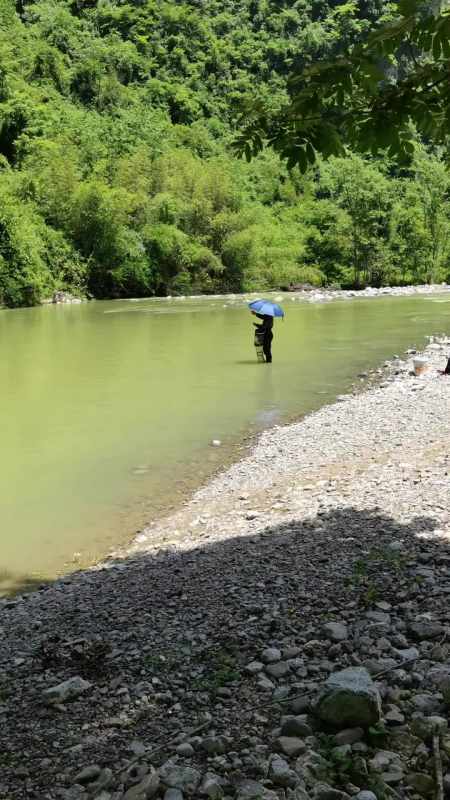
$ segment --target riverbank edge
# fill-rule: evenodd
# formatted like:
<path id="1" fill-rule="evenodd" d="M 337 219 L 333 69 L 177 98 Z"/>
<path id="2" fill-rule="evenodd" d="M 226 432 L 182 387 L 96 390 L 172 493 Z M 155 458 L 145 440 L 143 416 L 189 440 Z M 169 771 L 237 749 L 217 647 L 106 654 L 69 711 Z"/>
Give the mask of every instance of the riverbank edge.
<path id="1" fill-rule="evenodd" d="M 446 283 L 439 284 L 421 284 L 406 286 L 367 287 L 363 289 L 335 289 L 324 287 L 310 287 L 298 290 L 289 290 L 273 289 L 235 293 L 207 295 L 203 294 L 197 295 L 153 296 L 138 298 L 102 298 L 102 300 L 131 301 L 140 302 L 152 300 L 157 301 L 173 300 L 177 301 L 202 299 L 206 297 L 212 299 L 242 298 L 243 300 L 264 294 L 281 294 L 292 300 L 305 300 L 312 303 L 327 302 L 340 299 L 370 298 L 396 296 L 404 297 L 425 294 L 437 294 L 450 292 L 450 284 Z M 77 296 L 64 291 L 59 291 L 54 293 L 53 297 L 44 299 L 35 307 L 53 305 L 75 305 L 98 300 L 98 298 L 84 296 Z M 7 306 L 0 304 L 0 310 L 16 310 Z"/>
<path id="2" fill-rule="evenodd" d="M 294 415 L 289 420 L 248 436 L 244 449 L 245 454 L 225 468 L 219 468 L 182 503 L 178 509 L 153 521 L 135 536 L 128 545 L 116 549 L 95 568 L 101 569 L 120 560 L 132 558 L 144 552 L 153 553 L 169 548 L 179 549 L 192 548 L 201 543 L 192 535 L 193 516 L 204 522 L 197 508 L 211 501 L 211 491 L 226 497 L 228 478 L 237 471 L 244 473 L 249 463 L 257 471 L 261 465 L 257 463 L 259 453 L 268 440 L 275 448 L 291 435 L 295 438 L 297 432 L 324 414 L 336 416 L 344 403 L 357 398 L 370 400 L 377 392 L 390 386 L 404 384 L 410 379 L 420 382 L 435 375 L 438 369 L 444 369 L 450 354 L 450 339 L 443 335 L 430 335 L 428 345 L 420 350 L 408 349 L 403 356 L 389 359 L 371 370 L 356 376 L 347 394 L 338 395 L 336 399 L 307 414 Z M 423 358 L 430 362 L 424 376 L 415 377 L 412 369 L 414 358 Z M 183 526 L 187 530 L 174 537 L 170 535 L 169 530 L 178 532 Z M 275 521 L 270 517 L 265 519 L 265 524 L 270 525 Z M 236 496 L 236 478 L 231 493 Z M 215 513 L 219 522 L 220 513 L 225 513 L 221 502 L 222 511 Z M 448 347 L 448 356 L 444 357 L 444 347 Z M 380 413 L 378 422 L 382 423 L 383 412 Z M 243 498 L 247 504 L 248 498 L 244 493 Z M 260 513 L 255 513 L 255 521 Z M 439 354 L 440 362 L 435 361 Z M 195 518 L 194 526 L 198 525 Z"/>
<path id="3" fill-rule="evenodd" d="M 245 433 L 227 451 L 227 457 L 203 480 L 191 488 L 175 507 L 156 516 L 147 526 L 126 537 L 127 541 L 111 549 L 105 554 L 86 563 L 76 570 L 71 569 L 53 578 L 40 580 L 38 589 L 31 588 L 21 592 L 13 591 L 0 597 L 0 608 L 12 598 L 16 600 L 22 596 L 26 597 L 64 584 L 69 580 L 86 576 L 87 581 L 92 572 L 105 569 L 114 565 L 118 562 L 132 558 L 143 551 L 156 552 L 174 544 L 158 537 L 157 531 L 181 516 L 196 508 L 199 497 L 218 481 L 226 478 L 230 471 L 252 458 L 265 435 L 283 436 L 296 429 L 299 424 L 305 424 L 326 409 L 331 410 L 339 408 L 342 401 L 352 397 L 369 395 L 386 382 L 404 380 L 405 374 L 396 374 L 399 358 L 392 358 L 366 372 L 354 376 L 354 381 L 350 384 L 348 394 L 338 395 L 336 399 L 308 413 L 293 413 L 282 422 L 258 431 Z M 433 341 L 446 337 L 429 336 L 430 343 L 422 350 L 407 350 L 405 355 L 410 358 L 414 353 L 418 357 L 428 357 Z"/>

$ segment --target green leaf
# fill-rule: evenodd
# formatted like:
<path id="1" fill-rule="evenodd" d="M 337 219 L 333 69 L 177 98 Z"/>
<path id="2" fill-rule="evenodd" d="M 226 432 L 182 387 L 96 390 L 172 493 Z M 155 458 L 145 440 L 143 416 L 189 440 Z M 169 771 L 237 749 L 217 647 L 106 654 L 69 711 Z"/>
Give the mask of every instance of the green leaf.
<path id="1" fill-rule="evenodd" d="M 398 10 L 400 14 L 407 17 L 416 14 L 419 10 L 422 4 L 422 3 L 417 0 L 399 0 L 398 5 Z"/>

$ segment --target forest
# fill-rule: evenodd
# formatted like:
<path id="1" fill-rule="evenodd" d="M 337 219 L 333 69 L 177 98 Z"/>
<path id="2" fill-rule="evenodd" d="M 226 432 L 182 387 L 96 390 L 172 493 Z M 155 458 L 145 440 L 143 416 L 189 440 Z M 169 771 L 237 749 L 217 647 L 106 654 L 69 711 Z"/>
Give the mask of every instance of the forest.
<path id="1" fill-rule="evenodd" d="M 396 4 L 377 0 L 338 2 L 331 0 L 133 0 L 17 0 L 0 0 L 0 304 L 10 307 L 39 304 L 61 289 L 80 296 L 110 298 L 250 291 L 310 284 L 345 288 L 445 281 L 450 278 L 450 176 L 439 148 L 412 131 L 409 161 L 398 162 L 387 149 L 369 157 L 351 151 L 317 161 L 303 174 L 268 147 L 248 162 L 235 149 L 236 132 L 247 110 L 261 104 L 279 116 L 288 100 L 290 70 L 333 57 L 344 47 L 357 43 L 396 13 Z"/>

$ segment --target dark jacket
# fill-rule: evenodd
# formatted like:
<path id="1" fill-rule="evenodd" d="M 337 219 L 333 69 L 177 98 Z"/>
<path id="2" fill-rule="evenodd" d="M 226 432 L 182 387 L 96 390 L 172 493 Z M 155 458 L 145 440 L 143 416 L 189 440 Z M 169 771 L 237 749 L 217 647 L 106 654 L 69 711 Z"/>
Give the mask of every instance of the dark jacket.
<path id="1" fill-rule="evenodd" d="M 258 333 L 264 334 L 265 337 L 272 337 L 273 317 L 269 315 L 265 315 L 255 314 L 262 322 L 261 324 L 253 323 L 256 328 Z"/>

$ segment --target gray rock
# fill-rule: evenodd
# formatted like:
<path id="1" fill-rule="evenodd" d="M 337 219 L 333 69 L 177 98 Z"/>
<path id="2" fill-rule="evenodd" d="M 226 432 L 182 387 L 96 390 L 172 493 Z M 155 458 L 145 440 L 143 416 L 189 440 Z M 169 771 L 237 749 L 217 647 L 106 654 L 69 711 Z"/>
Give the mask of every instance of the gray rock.
<path id="1" fill-rule="evenodd" d="M 365 790 L 359 792 L 354 796 L 354 800 L 378 800 L 377 796 L 371 791 Z"/>
<path id="2" fill-rule="evenodd" d="M 394 651 L 404 662 L 418 659 L 420 655 L 418 649 L 414 647 L 403 649 L 395 649 Z M 402 666 L 404 665 L 399 665 Z"/>
<path id="3" fill-rule="evenodd" d="M 182 742 L 184 743 L 179 744 L 176 749 L 177 754 L 183 757 L 187 757 L 188 758 L 193 756 L 195 751 L 191 744 L 187 742 Z"/>
<path id="4" fill-rule="evenodd" d="M 206 772 L 199 789 L 199 794 L 211 798 L 211 800 L 220 800 L 224 793 L 221 778 L 214 773 Z"/>
<path id="5" fill-rule="evenodd" d="M 375 756 L 370 760 L 369 765 L 372 771 L 379 772 L 387 771 L 394 767 L 395 767 L 394 771 L 400 771 L 401 763 L 399 755 L 392 751 L 385 751 L 381 750 L 375 754 Z"/>
<path id="6" fill-rule="evenodd" d="M 408 784 L 417 792 L 421 795 L 426 797 L 429 796 L 433 796 L 435 789 L 435 781 L 431 775 L 423 773 L 412 773 L 407 776 Z"/>
<path id="7" fill-rule="evenodd" d="M 311 800 L 310 794 L 306 791 L 304 787 L 299 785 L 292 789 L 287 788 L 286 793 L 286 797 L 290 800 Z"/>
<path id="8" fill-rule="evenodd" d="M 89 787 L 89 791 L 95 794 L 107 789 L 112 785 L 114 778 L 112 770 L 108 768 L 101 769 L 101 771 L 96 780 Z"/>
<path id="9" fill-rule="evenodd" d="M 285 788 L 288 787 L 294 788 L 299 781 L 298 776 L 295 771 L 291 769 L 288 763 L 278 755 L 274 755 L 270 760 L 269 767 L 268 776 L 274 785 Z"/>
<path id="10" fill-rule="evenodd" d="M 450 668 L 446 665 L 439 665 L 441 666 L 436 666 L 427 671 L 427 680 L 441 691 L 447 691 L 450 687 Z"/>
<path id="11" fill-rule="evenodd" d="M 253 661 L 246 665 L 245 670 L 248 674 L 255 675 L 262 671 L 264 667 L 263 663 L 258 661 Z"/>
<path id="12" fill-rule="evenodd" d="M 411 729 L 413 734 L 424 741 L 430 740 L 435 732 L 441 733 L 445 733 L 448 727 L 448 723 L 445 718 L 435 715 L 429 716 L 427 717 L 420 714 L 415 714 L 411 721 Z"/>
<path id="13" fill-rule="evenodd" d="M 301 651 L 301 647 L 292 646 L 284 649 L 282 655 L 283 659 L 287 660 L 289 659 L 293 659 L 300 655 Z"/>
<path id="14" fill-rule="evenodd" d="M 441 698 L 438 696 L 430 694 L 417 694 L 412 697 L 411 701 L 415 709 L 421 712 L 426 716 L 431 715 L 440 710 L 441 704 Z"/>
<path id="15" fill-rule="evenodd" d="M 164 795 L 164 800 L 183 800 L 183 796 L 182 792 L 178 789 L 176 789 L 170 788 L 172 789 L 167 789 Z"/>
<path id="16" fill-rule="evenodd" d="M 304 714 L 302 713 L 309 711 L 311 706 L 311 699 L 308 697 L 296 697 L 292 702 L 290 708 L 294 715 Z"/>
<path id="17" fill-rule="evenodd" d="M 144 763 L 140 764 L 136 763 L 131 765 L 124 775 L 123 780 L 125 788 L 135 785 L 142 781 L 149 771 L 148 765 Z"/>
<path id="18" fill-rule="evenodd" d="M 312 788 L 319 782 L 327 782 L 330 775 L 333 771 L 329 762 L 319 753 L 313 751 L 309 751 L 303 755 L 300 755 L 296 762 L 295 768 L 297 773 L 305 783 L 307 788 Z"/>
<path id="19" fill-rule="evenodd" d="M 281 718 L 281 735 L 289 737 L 306 737 L 312 735 L 312 727 L 308 724 L 306 716 L 302 715 L 297 716 L 286 716 Z"/>
<path id="20" fill-rule="evenodd" d="M 243 780 L 238 784 L 237 791 L 236 800 L 261 800 L 264 796 L 265 788 L 262 784 L 252 780 Z"/>
<path id="21" fill-rule="evenodd" d="M 290 671 L 289 665 L 285 662 L 269 663 L 265 668 L 266 672 L 272 677 L 277 678 L 281 678 L 286 676 Z"/>
<path id="22" fill-rule="evenodd" d="M 222 738 L 218 737 L 210 736 L 204 739 L 202 743 L 202 748 L 210 755 L 220 755 L 224 754 L 226 750 L 226 746 Z"/>
<path id="23" fill-rule="evenodd" d="M 391 726 L 399 725 L 403 725 L 405 721 L 405 716 L 401 713 L 400 709 L 395 706 L 390 706 L 384 715 L 385 722 Z"/>
<path id="24" fill-rule="evenodd" d="M 276 648 L 267 648 L 262 652 L 261 657 L 261 661 L 266 664 L 270 664 L 278 662 L 281 660 L 282 655 L 280 650 Z"/>
<path id="25" fill-rule="evenodd" d="M 417 617 L 415 620 L 409 623 L 408 628 L 409 632 L 419 641 L 430 640 L 442 635 L 444 632 L 444 628 L 440 623 L 424 617 Z"/>
<path id="26" fill-rule="evenodd" d="M 262 676 L 257 682 L 257 686 L 263 691 L 270 691 L 274 690 L 275 686 L 275 684 L 266 676 Z"/>
<path id="27" fill-rule="evenodd" d="M 354 667 L 332 674 L 325 683 L 324 688 L 317 702 L 315 710 L 318 717 L 324 722 L 336 728 L 359 727 L 366 728 L 379 722 L 381 714 L 381 701 L 379 693 L 369 674 L 364 668 Z"/>
<path id="28" fill-rule="evenodd" d="M 85 800 L 88 796 L 87 794 L 81 786 L 74 785 L 68 789 L 61 789 L 58 794 L 59 800 Z"/>
<path id="29" fill-rule="evenodd" d="M 306 746 L 303 740 L 295 737 L 287 736 L 280 736 L 276 742 L 277 747 L 288 757 L 296 757 L 301 753 L 305 751 Z"/>
<path id="30" fill-rule="evenodd" d="M 74 778 L 74 784 L 87 784 L 97 780 L 101 772 L 100 766 L 96 765 L 91 765 L 86 767 L 76 774 Z"/>
<path id="31" fill-rule="evenodd" d="M 416 736 L 412 735 L 408 730 L 400 729 L 394 727 L 389 734 L 389 740 L 391 748 L 407 759 L 410 759 L 421 744 L 421 740 Z"/>
<path id="32" fill-rule="evenodd" d="M 346 624 L 338 622 L 329 622 L 324 624 L 322 630 L 324 636 L 334 642 L 340 642 L 344 641 L 348 639 L 348 629 Z"/>
<path id="33" fill-rule="evenodd" d="M 273 701 L 282 701 L 286 699 L 288 697 L 289 693 L 289 687 L 285 685 L 281 685 L 277 687 L 276 687 L 273 693 Z"/>
<path id="34" fill-rule="evenodd" d="M 179 764 L 172 760 L 169 760 L 159 768 L 159 775 L 162 783 L 168 788 L 176 788 L 188 794 L 193 794 L 196 790 L 200 781 L 201 776 L 200 772 L 192 767 L 186 766 Z"/>
<path id="35" fill-rule="evenodd" d="M 372 622 L 378 625 L 389 626 L 390 624 L 390 615 L 382 611 L 376 611 L 372 610 L 367 612 L 365 616 Z"/>
<path id="36" fill-rule="evenodd" d="M 44 702 L 49 705 L 62 704 L 74 700 L 78 697 L 83 694 L 91 688 L 93 685 L 79 676 L 75 676 L 53 687 L 44 690 L 43 695 Z"/>
<path id="37" fill-rule="evenodd" d="M 404 776 L 403 771 L 399 769 L 394 768 L 386 772 L 381 773 L 381 781 L 388 785 L 395 785 L 400 784 L 403 780 Z"/>
<path id="38" fill-rule="evenodd" d="M 335 735 L 334 739 L 337 745 L 345 745 L 347 744 L 352 745 L 360 741 L 364 738 L 364 731 L 360 726 L 355 728 L 351 728 L 345 729 L 341 731 Z"/>
<path id="39" fill-rule="evenodd" d="M 352 746 L 349 744 L 342 744 L 332 748 L 331 753 L 333 760 L 341 761 L 352 754 Z"/>

